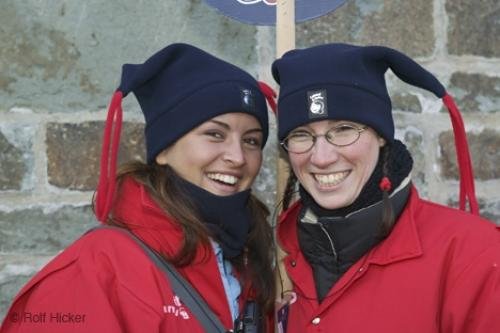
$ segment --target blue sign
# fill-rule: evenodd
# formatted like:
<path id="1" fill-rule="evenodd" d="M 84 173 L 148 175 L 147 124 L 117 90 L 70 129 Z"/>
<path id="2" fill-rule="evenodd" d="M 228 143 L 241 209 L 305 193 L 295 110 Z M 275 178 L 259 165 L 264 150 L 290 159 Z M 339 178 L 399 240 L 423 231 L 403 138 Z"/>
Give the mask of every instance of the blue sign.
<path id="1" fill-rule="evenodd" d="M 277 0 L 204 0 L 211 6 L 216 8 L 225 15 L 242 22 L 257 25 L 275 25 L 276 21 L 276 6 Z M 295 18 L 296 22 L 301 22 L 322 16 L 336 9 L 348 0 L 295 0 Z"/>

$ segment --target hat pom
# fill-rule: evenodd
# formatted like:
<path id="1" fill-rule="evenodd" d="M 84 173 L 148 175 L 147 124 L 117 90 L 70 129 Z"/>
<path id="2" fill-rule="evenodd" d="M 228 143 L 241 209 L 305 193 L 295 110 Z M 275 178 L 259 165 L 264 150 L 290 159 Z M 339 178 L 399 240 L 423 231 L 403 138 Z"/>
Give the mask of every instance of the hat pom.
<path id="1" fill-rule="evenodd" d="M 392 184 L 390 180 L 387 176 L 384 176 L 381 180 L 379 184 L 379 188 L 383 191 L 386 192 L 390 192 L 391 188 L 392 188 Z"/>

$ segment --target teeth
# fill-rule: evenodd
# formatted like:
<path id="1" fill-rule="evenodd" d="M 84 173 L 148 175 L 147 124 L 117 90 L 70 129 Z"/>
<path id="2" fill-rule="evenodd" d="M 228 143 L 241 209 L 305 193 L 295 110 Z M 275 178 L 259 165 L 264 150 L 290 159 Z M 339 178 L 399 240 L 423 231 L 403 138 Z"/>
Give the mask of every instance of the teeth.
<path id="1" fill-rule="evenodd" d="M 320 174 L 315 174 L 314 176 L 316 180 L 321 184 L 319 185 L 332 186 L 337 185 L 345 179 L 349 173 L 348 171 L 344 171 L 344 172 L 335 173 L 326 175 Z"/>
<path id="2" fill-rule="evenodd" d="M 238 180 L 238 178 L 234 176 L 225 174 L 217 173 L 211 173 L 207 175 L 210 179 L 216 180 L 230 185 L 235 185 Z"/>

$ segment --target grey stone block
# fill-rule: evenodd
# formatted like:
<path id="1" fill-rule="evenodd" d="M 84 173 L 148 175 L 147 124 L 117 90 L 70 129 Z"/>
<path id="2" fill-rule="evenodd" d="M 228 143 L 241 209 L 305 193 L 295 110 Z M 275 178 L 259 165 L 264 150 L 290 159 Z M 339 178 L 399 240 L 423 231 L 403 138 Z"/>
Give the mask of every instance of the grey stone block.
<path id="1" fill-rule="evenodd" d="M 400 50 L 414 57 L 421 56 L 429 56 L 433 53 L 435 37 L 434 33 L 433 10 L 433 0 L 416 1 L 408 0 L 356 0 L 348 2 L 334 12 L 315 20 L 297 25 L 297 45 L 301 47 L 333 42 L 346 42 L 365 45 L 372 44 L 386 45 Z"/>
<path id="2" fill-rule="evenodd" d="M 0 190 L 30 190 L 33 186 L 33 167 L 34 159 L 32 149 L 32 137 L 34 128 L 30 126 L 16 125 L 0 125 Z"/>
<path id="3" fill-rule="evenodd" d="M 500 177 L 500 170 L 498 166 L 500 162 L 500 152 L 498 148 L 500 145 L 500 135 L 497 131 L 490 129 L 486 129 L 477 134 L 473 133 L 467 133 L 469 146 L 473 166 L 475 179 L 486 180 L 495 179 Z M 439 141 L 441 152 L 440 164 L 441 166 L 442 176 L 448 179 L 458 179 L 458 171 L 457 166 L 453 132 L 448 131 L 439 134 Z"/>
<path id="4" fill-rule="evenodd" d="M 461 0 L 446 0 L 446 10 L 449 19 L 448 34 L 448 49 L 450 54 L 461 55 L 469 54 L 487 57 L 500 57 L 500 44 L 497 39 L 500 34 L 500 12 L 498 6 L 498 0 L 483 0 L 479 1 Z"/>
<path id="5" fill-rule="evenodd" d="M 28 208 L 21 210 L 16 210 L 9 212 L 0 211 L 0 252 L 7 253 L 23 253 L 40 255 L 43 254 L 50 255 L 64 248 L 92 226 L 97 225 L 90 206 L 80 207 L 65 206 L 60 208 L 52 208 L 53 211 L 44 211 L 44 208 Z M 44 207 L 48 210 L 50 207 Z"/>
<path id="6" fill-rule="evenodd" d="M 102 139 L 104 123 L 95 121 L 76 124 L 66 123 L 48 123 L 47 128 L 47 136 L 46 136 L 49 183 L 54 186 L 76 190 L 94 190 L 98 181 Z M 123 125 L 120 145 L 118 155 L 118 164 L 131 160 L 144 160 L 145 150 L 143 124 L 125 122 Z"/>
<path id="7" fill-rule="evenodd" d="M 245 67 L 256 62 L 255 45 L 256 28 L 226 18 L 200 0 L 182 1 L 151 0 L 146 3 L 135 1 L 101 1 L 29 0 L 25 1 L 5 0 L 1 4 L 0 19 L 3 27 L 0 31 L 0 97 L 5 107 L 23 106 L 48 112 L 71 112 L 75 110 L 93 110 L 107 106 L 110 94 L 118 87 L 122 63 L 141 63 L 154 53 L 170 43 L 187 42 L 222 56 L 229 61 Z"/>
<path id="8" fill-rule="evenodd" d="M 482 112 L 487 113 L 500 111 L 500 77 L 491 77 L 481 74 L 469 74 L 457 72 L 451 76 L 449 88 L 450 94 L 454 97 L 461 112 Z"/>
<path id="9" fill-rule="evenodd" d="M 392 109 L 395 110 L 408 112 L 415 113 L 422 113 L 422 107 L 417 97 L 414 95 L 407 93 L 396 93 L 392 94 L 391 93 Z"/>

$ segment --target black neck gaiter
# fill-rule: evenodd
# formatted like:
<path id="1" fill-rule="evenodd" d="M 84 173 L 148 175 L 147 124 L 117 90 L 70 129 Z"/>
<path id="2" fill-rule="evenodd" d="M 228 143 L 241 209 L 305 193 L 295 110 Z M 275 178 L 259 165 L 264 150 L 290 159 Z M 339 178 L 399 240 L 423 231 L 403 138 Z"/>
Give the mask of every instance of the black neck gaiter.
<path id="1" fill-rule="evenodd" d="M 382 167 L 383 160 L 382 155 L 382 149 L 389 149 L 388 162 L 388 175 L 392 185 L 392 191 L 396 189 L 399 185 L 409 174 L 413 165 L 413 160 L 405 145 L 397 139 L 389 146 L 383 147 L 380 152 L 378 161 L 372 174 L 354 202 L 348 206 L 332 210 L 326 209 L 318 205 L 307 191 L 301 186 L 299 186 L 300 197 L 304 205 L 312 210 L 316 216 L 321 217 L 326 216 L 330 217 L 335 216 L 345 216 L 382 200 L 382 193 L 379 184 L 383 176 Z"/>
<path id="2" fill-rule="evenodd" d="M 219 196 L 205 190 L 178 176 L 177 183 L 191 200 L 196 208 L 202 221 L 213 234 L 214 238 L 222 246 L 224 258 L 233 258 L 241 254 L 247 239 L 252 223 L 251 213 L 248 207 L 248 202 L 251 191 L 250 189 L 227 196 Z"/>

